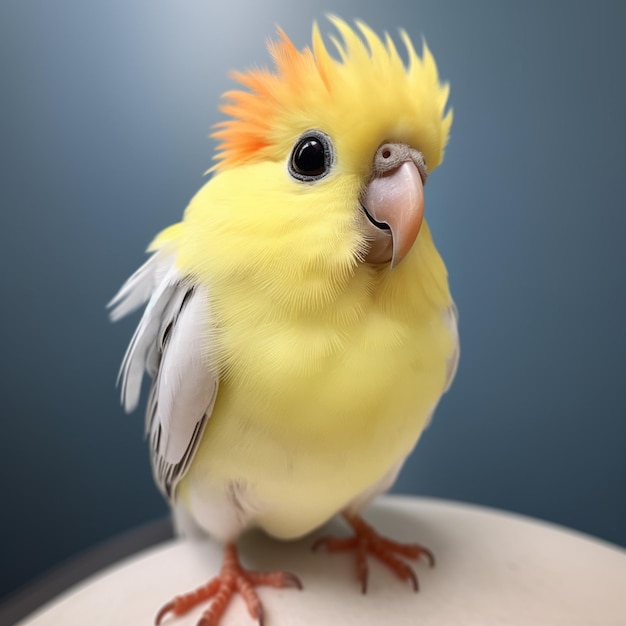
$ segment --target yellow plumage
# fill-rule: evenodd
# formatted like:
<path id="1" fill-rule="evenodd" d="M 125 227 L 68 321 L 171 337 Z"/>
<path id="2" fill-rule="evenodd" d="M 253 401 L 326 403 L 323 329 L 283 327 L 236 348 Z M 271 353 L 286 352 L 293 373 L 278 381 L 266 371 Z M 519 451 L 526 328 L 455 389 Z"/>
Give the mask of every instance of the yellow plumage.
<path id="1" fill-rule="evenodd" d="M 183 499 L 187 485 L 202 480 L 219 483 L 234 480 L 251 486 L 261 502 L 272 503 L 257 522 L 272 534 L 287 538 L 307 533 L 346 506 L 410 452 L 443 391 L 446 378 L 446 360 L 453 350 L 453 338 L 441 314 L 450 303 L 443 266 L 426 231 L 421 231 L 418 250 L 395 271 L 359 267 L 339 296 L 331 299 L 317 271 L 282 284 L 286 292 L 294 287 L 294 306 L 289 308 L 289 299 L 277 305 L 271 286 L 266 281 L 259 292 L 244 275 L 239 285 L 229 281 L 214 280 L 216 327 L 229 326 L 219 333 L 219 357 L 225 376 L 214 411 L 190 471 L 180 486 Z M 409 299 L 406 293 L 413 283 L 420 286 Z M 298 311 L 297 301 L 308 303 Z"/>
<path id="2" fill-rule="evenodd" d="M 160 233 L 150 250 L 171 260 L 184 284 L 201 287 L 203 317 L 196 337 L 203 366 L 220 383 L 208 421 L 171 498 L 189 512 L 196 524 L 230 541 L 249 523 L 285 539 L 309 532 L 339 511 L 358 507 L 394 478 L 395 471 L 413 448 L 450 379 L 457 354 L 456 322 L 446 271 L 425 223 L 400 265 L 368 262 L 373 227 L 364 218 L 364 192 L 372 180 L 375 154 L 386 144 L 420 152 L 430 173 L 440 163 L 453 116 L 445 110 L 448 88 L 440 85 L 434 60 L 426 47 L 419 59 L 405 33 L 401 34 L 409 59 L 406 67 L 389 37 L 382 41 L 366 25 L 358 24 L 362 38 L 342 21 L 331 18 L 343 41 L 334 41 L 339 58 L 330 55 L 315 25 L 312 50 L 297 51 L 285 36 L 270 48 L 276 64 L 275 74 L 265 70 L 235 75 L 247 90 L 227 92 L 223 110 L 232 117 L 214 133 L 221 141 L 213 176 L 188 205 L 183 221 Z M 324 133 L 333 144 L 333 163 L 324 176 L 306 183 L 290 175 L 288 164 L 297 139 L 310 130 Z M 173 427 L 164 415 L 157 433 L 149 415 L 162 484 L 168 485 L 167 463 L 161 468 L 160 435 Z M 223 512 L 227 504 L 234 508 L 231 517 Z M 185 367 L 177 374 L 184 383 Z"/>
<path id="3" fill-rule="evenodd" d="M 426 48 L 421 61 L 407 42 L 411 68 L 406 71 L 390 39 L 385 46 L 363 25 L 370 51 L 343 22 L 335 21 L 345 41 L 341 63 L 330 58 L 314 28 L 315 62 L 306 54 L 300 61 L 309 65 L 305 74 L 293 69 L 296 84 L 272 77 L 271 86 L 282 108 L 274 111 L 268 147 L 227 168 L 225 164 L 189 204 L 183 222 L 161 234 L 152 249 L 165 245 L 174 251 L 180 271 L 209 286 L 214 319 L 204 338 L 221 374 L 218 400 L 191 468 L 180 487 L 183 500 L 190 485 L 204 481 L 219 484 L 234 480 L 252 486 L 260 501 L 273 503 L 257 521 L 272 533 L 287 537 L 305 534 L 341 509 L 410 452 L 445 387 L 447 362 L 455 342 L 443 314 L 451 304 L 445 268 L 435 248 L 427 227 L 423 227 L 412 251 L 397 269 L 358 263 L 365 243 L 354 225 L 355 200 L 367 179 L 373 154 L 380 142 L 394 140 L 419 147 L 431 169 L 439 163 L 451 119 L 450 113 L 442 116 L 448 89 L 439 87 L 434 61 Z M 307 128 L 322 128 L 335 140 L 338 173 L 305 190 L 284 175 L 284 163 L 295 140 Z M 229 95 L 245 104 L 243 95 Z"/>

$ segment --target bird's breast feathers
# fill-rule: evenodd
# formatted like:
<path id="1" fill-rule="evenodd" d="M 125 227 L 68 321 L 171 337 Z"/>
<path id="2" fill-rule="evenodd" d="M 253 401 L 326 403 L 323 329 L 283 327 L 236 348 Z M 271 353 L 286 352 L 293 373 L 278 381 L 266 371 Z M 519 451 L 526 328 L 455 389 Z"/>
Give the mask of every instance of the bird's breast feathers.
<path id="1" fill-rule="evenodd" d="M 258 523 L 280 537 L 307 533 L 368 488 L 405 457 L 414 446 L 444 390 L 456 339 L 456 320 L 447 315 L 452 303 L 447 287 L 446 271 L 425 226 L 408 258 L 395 270 L 358 264 L 343 290 L 338 290 L 333 301 L 316 307 L 287 307 L 253 286 L 265 280 L 249 276 L 221 285 L 218 279 L 206 298 L 212 321 L 204 339 L 219 370 L 220 388 L 213 412 L 187 477 L 180 484 L 183 499 L 190 488 L 200 492 L 209 485 L 238 484 L 259 504 Z M 317 282 L 312 276 L 300 278 L 314 289 Z M 289 293 L 289 285 L 282 285 L 282 293 Z"/>

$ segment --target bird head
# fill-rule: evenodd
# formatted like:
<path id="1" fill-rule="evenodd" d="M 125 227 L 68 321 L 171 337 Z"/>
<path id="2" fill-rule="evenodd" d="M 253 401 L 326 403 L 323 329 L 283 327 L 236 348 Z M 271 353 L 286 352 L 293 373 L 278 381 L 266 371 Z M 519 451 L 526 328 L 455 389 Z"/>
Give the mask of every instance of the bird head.
<path id="1" fill-rule="evenodd" d="M 335 50 L 329 51 L 315 23 L 312 32 L 312 46 L 299 51 L 280 28 L 278 40 L 268 44 L 275 68 L 233 73 L 234 79 L 243 87 L 226 92 L 221 110 L 229 116 L 212 133 L 219 143 L 211 186 L 212 233 L 229 231 L 230 237 L 217 238 L 211 243 L 214 254 L 224 260 L 245 248 L 245 261 L 259 265 L 281 262 L 285 268 L 314 267 L 319 271 L 330 268 L 345 276 L 361 264 L 396 266 L 409 254 L 421 228 L 424 212 L 424 184 L 429 174 L 440 164 L 452 120 L 452 111 L 445 112 L 449 86 L 440 83 L 434 59 L 425 44 L 420 58 L 406 33 L 400 33 L 408 61 L 404 63 L 389 34 L 380 39 L 368 26 L 357 21 L 355 29 L 333 16 L 329 17 L 340 37 L 329 37 Z"/>

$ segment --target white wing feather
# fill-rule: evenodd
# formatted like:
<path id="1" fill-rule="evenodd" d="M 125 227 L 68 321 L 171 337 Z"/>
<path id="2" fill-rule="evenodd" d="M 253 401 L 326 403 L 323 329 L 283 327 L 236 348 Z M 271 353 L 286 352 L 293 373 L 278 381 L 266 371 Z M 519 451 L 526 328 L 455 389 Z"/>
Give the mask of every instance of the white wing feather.
<path id="1" fill-rule="evenodd" d="M 171 261 L 163 251 L 157 251 L 148 260 L 129 277 L 107 306 L 112 309 L 110 315 L 111 321 L 117 321 L 138 308 L 150 299 L 155 289 L 171 265 Z"/>
<path id="2" fill-rule="evenodd" d="M 211 325 L 209 300 L 207 289 L 193 284 L 176 269 L 173 256 L 158 251 L 131 276 L 111 302 L 112 309 L 111 318 L 116 320 L 149 301 L 124 357 L 119 376 L 122 386 L 122 402 L 128 413 L 138 405 L 144 371 L 148 372 L 153 379 L 146 415 L 146 431 L 149 436 L 152 465 L 157 484 L 168 498 L 174 499 L 177 484 L 184 475 L 192 460 L 215 402 L 218 386 L 218 377 L 212 367 L 208 334 Z"/>
<path id="3" fill-rule="evenodd" d="M 453 345 L 453 349 L 447 360 L 447 373 L 444 393 L 448 391 L 454 379 L 457 370 L 460 357 L 460 344 L 458 330 L 458 310 L 454 302 L 452 303 L 445 313 L 445 319 L 452 334 L 454 343 Z"/>

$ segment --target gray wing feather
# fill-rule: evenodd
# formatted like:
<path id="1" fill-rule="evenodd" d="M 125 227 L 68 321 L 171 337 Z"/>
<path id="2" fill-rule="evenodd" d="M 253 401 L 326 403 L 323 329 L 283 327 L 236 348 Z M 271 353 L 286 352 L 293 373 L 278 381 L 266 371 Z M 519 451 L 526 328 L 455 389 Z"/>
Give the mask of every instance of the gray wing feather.
<path id="1" fill-rule="evenodd" d="M 444 389 L 444 393 L 450 388 L 456 373 L 460 356 L 460 344 L 458 332 L 458 309 L 453 301 L 445 313 L 445 318 L 453 337 L 453 349 L 447 360 L 446 382 Z"/>
<path id="2" fill-rule="evenodd" d="M 196 451 L 217 396 L 218 377 L 212 366 L 209 341 L 209 332 L 211 321 L 209 300 L 207 290 L 182 277 L 175 267 L 173 257 L 157 252 L 126 283 L 112 301 L 112 319 L 118 319 L 148 301 L 144 312 L 124 357 L 119 375 L 122 385 L 122 401 L 126 410 L 132 412 L 139 400 L 144 370 L 153 378 L 146 411 L 146 433 L 149 437 L 151 458 L 155 480 L 164 494 L 171 500 L 175 499 L 176 487 L 188 469 Z"/>

